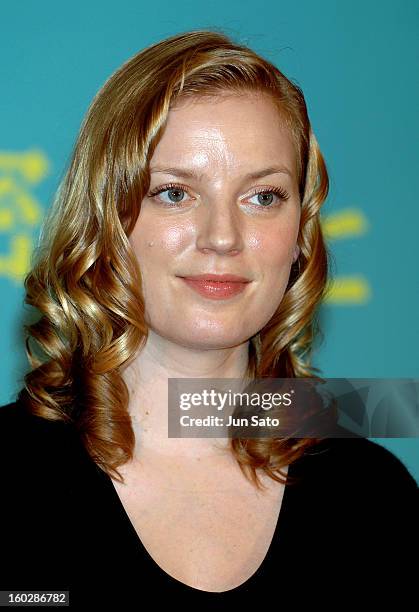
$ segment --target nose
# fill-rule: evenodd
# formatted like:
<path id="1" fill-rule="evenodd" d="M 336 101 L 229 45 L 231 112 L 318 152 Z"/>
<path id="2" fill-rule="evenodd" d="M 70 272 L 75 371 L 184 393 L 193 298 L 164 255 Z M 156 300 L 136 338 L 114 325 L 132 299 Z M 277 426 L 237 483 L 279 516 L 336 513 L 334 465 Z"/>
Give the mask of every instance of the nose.
<path id="1" fill-rule="evenodd" d="M 200 210 L 197 220 L 196 237 L 196 245 L 198 249 L 203 252 L 214 251 L 221 254 L 235 254 L 239 252 L 243 249 L 244 240 L 243 231 L 243 223 L 240 217 L 240 212 L 230 200 L 225 198 L 217 198 L 216 201 L 207 202 Z"/>

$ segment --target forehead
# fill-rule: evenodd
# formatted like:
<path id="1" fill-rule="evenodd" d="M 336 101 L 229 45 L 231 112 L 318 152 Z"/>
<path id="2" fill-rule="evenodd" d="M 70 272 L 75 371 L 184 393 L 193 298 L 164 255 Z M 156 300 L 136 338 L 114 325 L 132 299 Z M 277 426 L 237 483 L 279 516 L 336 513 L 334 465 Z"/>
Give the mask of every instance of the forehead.
<path id="1" fill-rule="evenodd" d="M 173 165 L 174 161 L 195 166 L 221 166 L 227 171 L 233 167 L 237 169 L 250 169 L 256 164 L 270 164 L 274 161 L 288 166 L 293 175 L 296 171 L 296 153 L 292 135 L 274 101 L 267 94 L 253 93 L 225 94 L 217 96 L 179 99 L 169 112 L 165 129 L 152 157 L 150 168 L 167 164 Z"/>

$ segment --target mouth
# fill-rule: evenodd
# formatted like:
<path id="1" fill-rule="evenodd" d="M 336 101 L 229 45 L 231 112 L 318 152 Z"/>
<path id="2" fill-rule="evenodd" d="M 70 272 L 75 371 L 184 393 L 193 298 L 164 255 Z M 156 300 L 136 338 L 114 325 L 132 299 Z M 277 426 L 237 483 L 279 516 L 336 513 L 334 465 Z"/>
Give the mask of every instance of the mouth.
<path id="1" fill-rule="evenodd" d="M 187 286 L 203 297 L 215 300 L 221 300 L 231 298 L 242 293 L 251 282 L 250 280 L 245 278 L 234 275 L 220 275 L 206 274 L 194 276 L 179 277 Z"/>
<path id="2" fill-rule="evenodd" d="M 250 282 L 250 279 L 240 276 L 232 274 L 221 274 L 203 273 L 205 274 L 193 275 L 187 275 L 182 278 L 190 279 L 196 281 L 203 281 L 226 282 L 239 282 L 243 283 Z"/>

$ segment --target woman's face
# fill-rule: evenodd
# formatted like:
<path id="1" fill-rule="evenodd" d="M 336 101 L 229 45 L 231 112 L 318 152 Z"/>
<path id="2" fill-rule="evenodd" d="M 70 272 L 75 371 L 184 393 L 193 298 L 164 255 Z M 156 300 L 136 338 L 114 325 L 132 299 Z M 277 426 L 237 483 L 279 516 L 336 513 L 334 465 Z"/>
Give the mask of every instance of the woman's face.
<path id="1" fill-rule="evenodd" d="M 295 152 L 293 142 L 272 101 L 266 96 L 247 94 L 243 96 L 224 96 L 213 100 L 195 99 L 184 100 L 170 111 L 167 126 L 150 162 L 150 187 L 142 202 L 140 215 L 129 239 L 139 261 L 142 274 L 147 323 L 154 332 L 171 341 L 195 349 L 212 349 L 238 346 L 255 334 L 271 319 L 282 299 L 287 286 L 299 229 L 300 209 Z M 234 274 L 249 280 L 245 285 L 232 285 L 242 291 L 214 295 L 218 288 L 226 285 L 207 285 L 207 292 L 202 293 L 195 289 L 183 277 L 210 274 Z"/>

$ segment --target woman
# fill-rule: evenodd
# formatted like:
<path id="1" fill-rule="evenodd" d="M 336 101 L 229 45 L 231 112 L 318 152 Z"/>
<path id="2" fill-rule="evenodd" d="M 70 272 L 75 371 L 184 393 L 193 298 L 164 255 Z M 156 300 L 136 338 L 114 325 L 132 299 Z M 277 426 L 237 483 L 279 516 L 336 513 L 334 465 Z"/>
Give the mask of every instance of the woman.
<path id="1" fill-rule="evenodd" d="M 83 123 L 68 170 L 43 230 L 32 268 L 25 281 L 26 302 L 42 311 L 42 319 L 25 328 L 45 354 L 37 357 L 26 342 L 31 369 L 16 400 L 0 412 L 5 480 L 1 523 L 3 547 L 2 590 L 69 590 L 70 607 L 110 603 L 129 610 L 149 596 L 155 604 L 170 595 L 173 603 L 254 604 L 266 597 L 328 598 L 332 584 L 343 595 L 378 597 L 384 579 L 387 597 L 407 589 L 410 563 L 396 557 L 414 534 L 418 504 L 417 484 L 403 464 L 389 451 L 367 439 L 309 438 L 176 438 L 168 436 L 168 383 L 170 378 L 301 378 L 313 376 L 308 356 L 318 329 L 315 316 L 328 280 L 328 260 L 320 223 L 320 210 L 328 192 L 327 169 L 310 125 L 302 91 L 269 62 L 218 32 L 194 31 L 171 37 L 141 51 L 115 72 L 95 97 Z"/>

